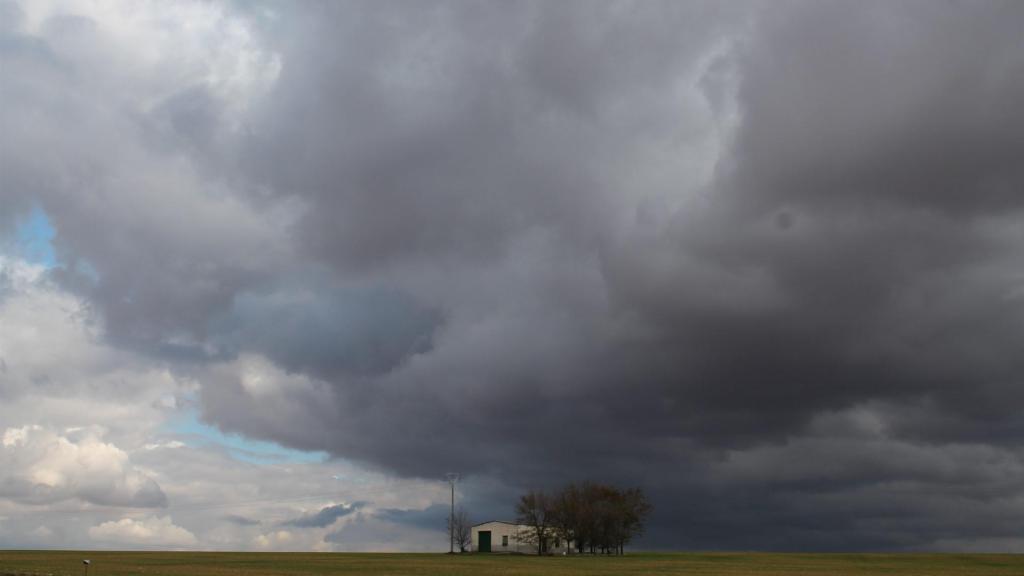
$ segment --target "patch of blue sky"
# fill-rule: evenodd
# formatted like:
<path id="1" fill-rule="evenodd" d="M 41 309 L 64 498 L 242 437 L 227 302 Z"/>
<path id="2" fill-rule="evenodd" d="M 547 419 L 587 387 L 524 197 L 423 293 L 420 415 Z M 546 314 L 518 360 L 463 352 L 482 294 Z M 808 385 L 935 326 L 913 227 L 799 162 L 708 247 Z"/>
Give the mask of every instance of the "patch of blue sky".
<path id="1" fill-rule="evenodd" d="M 182 412 L 180 416 L 170 421 L 165 427 L 166 432 L 174 435 L 188 445 L 200 447 L 205 446 L 223 448 L 230 456 L 238 460 L 258 464 L 303 463 L 322 463 L 327 461 L 328 453 L 320 451 L 307 452 L 284 447 L 276 443 L 250 439 L 238 434 L 227 434 L 212 426 L 203 423 L 199 420 L 197 410 L 192 407 Z"/>
<path id="2" fill-rule="evenodd" d="M 36 205 L 28 214 L 18 220 L 15 230 L 15 252 L 17 256 L 31 263 L 50 268 L 56 266 L 56 258 L 52 242 L 56 232 L 44 210 Z"/>

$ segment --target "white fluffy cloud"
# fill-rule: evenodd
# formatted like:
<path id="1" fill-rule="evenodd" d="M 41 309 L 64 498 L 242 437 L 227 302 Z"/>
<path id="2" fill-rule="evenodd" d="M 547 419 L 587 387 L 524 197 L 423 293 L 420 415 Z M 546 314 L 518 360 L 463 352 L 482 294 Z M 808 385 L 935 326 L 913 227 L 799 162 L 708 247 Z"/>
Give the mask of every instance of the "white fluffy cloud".
<path id="1" fill-rule="evenodd" d="M 96 429 L 68 430 L 62 434 L 33 425 L 6 429 L 0 440 L 0 496 L 24 503 L 45 504 L 76 498 L 92 504 L 114 506 L 155 507 L 166 505 L 166 498 L 158 483 L 132 465 L 128 454 L 113 444 L 102 441 Z"/>
<path id="2" fill-rule="evenodd" d="M 88 66 L 94 71 L 92 86 L 114 84 L 132 89 L 118 91 L 118 97 L 142 108 L 156 106 L 186 86 L 206 86 L 237 113 L 241 113 L 254 96 L 266 91 L 277 78 L 282 65 L 280 56 L 261 47 L 246 22 L 219 3 L 190 1 L 178 2 L 142 1 L 58 1 L 20 3 L 22 15 L 21 31 L 47 39 L 57 56 Z"/>
<path id="3" fill-rule="evenodd" d="M 130 518 L 123 518 L 117 521 L 105 522 L 89 529 L 89 536 L 98 542 L 124 544 L 182 547 L 192 546 L 197 543 L 196 537 L 189 531 L 172 523 L 170 516 L 149 516 L 138 519 Z"/>

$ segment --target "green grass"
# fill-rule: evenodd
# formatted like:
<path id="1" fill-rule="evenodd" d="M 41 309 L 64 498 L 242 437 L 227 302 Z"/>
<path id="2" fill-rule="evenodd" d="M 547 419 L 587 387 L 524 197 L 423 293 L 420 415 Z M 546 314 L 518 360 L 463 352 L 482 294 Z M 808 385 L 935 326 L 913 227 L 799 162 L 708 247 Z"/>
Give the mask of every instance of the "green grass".
<path id="1" fill-rule="evenodd" d="M 91 558 L 90 576 L 144 575 L 153 576 L 188 576 L 349 575 L 366 574 L 377 575 L 500 576 L 541 575 L 564 576 L 602 575 L 612 576 L 677 574 L 738 576 L 759 575 L 853 576 L 871 574 L 918 576 L 972 575 L 1024 575 L 1024 555 L 970 554 L 778 554 L 756 553 L 640 553 L 619 557 L 547 557 L 484 555 L 314 553 L 253 553 L 0 551 L 0 576 L 31 575 L 77 576 L 83 574 L 82 558 Z"/>

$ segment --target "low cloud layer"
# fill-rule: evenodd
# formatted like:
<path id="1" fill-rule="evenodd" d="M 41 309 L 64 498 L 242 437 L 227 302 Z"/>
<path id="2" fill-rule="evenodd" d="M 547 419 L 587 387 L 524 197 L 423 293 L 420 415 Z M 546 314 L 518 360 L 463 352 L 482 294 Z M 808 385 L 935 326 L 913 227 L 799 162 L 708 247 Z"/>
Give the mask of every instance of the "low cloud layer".
<path id="1" fill-rule="evenodd" d="M 162 422 L 187 405 L 222 431 L 312 452 L 411 484 L 461 470 L 471 515 L 508 513 L 517 490 L 584 478 L 644 486 L 656 508 L 644 545 L 654 547 L 791 549 L 1008 549 L 1021 528 L 1021 357 L 1024 247 L 1024 114 L 1023 8 L 1015 2 L 963 4 L 794 2 L 780 5 L 701 3 L 339 3 L 293 6 L 238 6 L 214 3 L 114 3 L 103 9 L 4 3 L 2 69 L 0 230 L 13 246 L 19 221 L 40 209 L 53 225 L 57 265 L 44 270 L 8 258 L 0 275 L 0 313 L 27 329 L 0 332 L 0 398 L 51 400 L 3 428 L 65 440 L 77 450 L 142 446 L 164 431 L 126 416 L 116 428 L 70 440 L 56 399 L 120 398 Z M 221 534 L 190 529 L 198 546 L 237 542 L 262 548 L 387 547 L 388 539 L 423 538 L 416 511 L 429 515 L 441 493 L 395 504 L 351 493 L 366 508 L 337 508 L 337 498 L 263 522 L 244 511 L 219 511 Z M 174 506 L 173 477 L 143 481 L 143 450 L 110 477 L 107 501 L 67 487 L 60 497 L 118 506 Z M 40 451 L 3 483 L 0 497 L 22 504 L 26 471 L 49 460 Z M 159 513 L 96 524 L 133 533 L 169 520 Z M 33 340 L 33 330 L 81 341 L 82 347 Z M 56 311 L 73 304 L 84 321 L 68 325 Z"/>

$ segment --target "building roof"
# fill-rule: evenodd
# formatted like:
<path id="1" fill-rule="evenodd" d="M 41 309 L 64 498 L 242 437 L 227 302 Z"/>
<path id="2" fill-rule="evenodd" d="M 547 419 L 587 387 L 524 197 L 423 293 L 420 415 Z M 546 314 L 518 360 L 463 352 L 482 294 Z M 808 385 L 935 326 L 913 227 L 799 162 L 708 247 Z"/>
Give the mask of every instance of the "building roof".
<path id="1" fill-rule="evenodd" d="M 492 520 L 488 521 L 479 523 L 472 526 L 473 528 L 481 526 L 486 524 L 497 523 L 501 523 L 516 526 L 520 525 L 518 523 L 499 520 Z"/>

